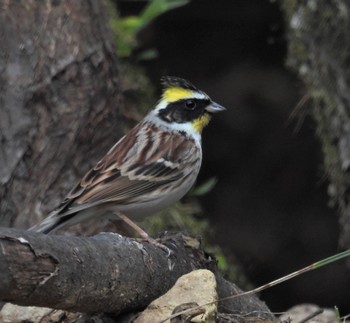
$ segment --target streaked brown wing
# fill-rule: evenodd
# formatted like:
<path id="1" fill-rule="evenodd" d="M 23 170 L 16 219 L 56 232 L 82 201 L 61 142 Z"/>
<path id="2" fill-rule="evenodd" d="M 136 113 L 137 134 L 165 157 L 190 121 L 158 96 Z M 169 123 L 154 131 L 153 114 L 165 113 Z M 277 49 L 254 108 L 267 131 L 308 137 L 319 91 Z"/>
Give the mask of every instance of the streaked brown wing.
<path id="1" fill-rule="evenodd" d="M 69 214 L 89 207 L 108 202 L 115 202 L 121 204 L 128 204 L 166 184 L 178 180 L 192 171 L 192 165 L 198 161 L 198 149 L 192 140 L 180 134 L 160 132 L 157 127 L 148 123 L 144 123 L 137 126 L 117 143 L 97 165 L 86 174 L 81 181 L 68 195 L 63 204 L 65 204 L 61 210 L 66 213 L 69 206 Z"/>

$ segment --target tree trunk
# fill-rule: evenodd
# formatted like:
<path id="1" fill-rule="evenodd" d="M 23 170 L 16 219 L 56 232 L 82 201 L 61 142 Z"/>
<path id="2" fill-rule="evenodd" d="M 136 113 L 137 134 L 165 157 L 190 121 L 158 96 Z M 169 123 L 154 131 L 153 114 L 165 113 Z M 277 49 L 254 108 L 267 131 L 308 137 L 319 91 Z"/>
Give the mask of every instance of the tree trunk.
<path id="1" fill-rule="evenodd" d="M 44 218 L 59 202 L 86 170 L 101 157 L 120 135 L 118 119 L 119 103 L 118 64 L 114 51 L 113 36 L 108 27 L 108 18 L 103 1 L 2 1 L 0 14 L 1 42 L 0 68 L 1 72 L 0 89 L 0 183 L 0 225 L 26 228 Z"/>
<path id="2" fill-rule="evenodd" d="M 350 13 L 350 2 L 343 0 L 331 0 L 313 1 L 291 0 L 286 1 L 282 0 L 281 5 L 284 11 L 289 28 L 289 47 L 288 62 L 306 83 L 308 90 L 308 95 L 312 100 L 312 108 L 311 113 L 317 124 L 317 132 L 322 144 L 325 170 L 329 178 L 329 187 L 328 191 L 332 202 L 336 202 L 340 211 L 340 245 L 345 248 L 350 248 L 350 63 L 350 31 L 349 27 Z"/>

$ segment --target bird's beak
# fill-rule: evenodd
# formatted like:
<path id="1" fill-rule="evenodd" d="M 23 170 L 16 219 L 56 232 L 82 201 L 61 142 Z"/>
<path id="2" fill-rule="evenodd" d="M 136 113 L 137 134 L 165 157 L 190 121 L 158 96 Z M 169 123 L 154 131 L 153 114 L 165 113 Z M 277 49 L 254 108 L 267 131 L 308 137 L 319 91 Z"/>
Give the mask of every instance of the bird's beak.
<path id="1" fill-rule="evenodd" d="M 226 108 L 215 102 L 211 102 L 211 104 L 206 107 L 205 110 L 210 113 L 215 113 L 226 110 Z"/>

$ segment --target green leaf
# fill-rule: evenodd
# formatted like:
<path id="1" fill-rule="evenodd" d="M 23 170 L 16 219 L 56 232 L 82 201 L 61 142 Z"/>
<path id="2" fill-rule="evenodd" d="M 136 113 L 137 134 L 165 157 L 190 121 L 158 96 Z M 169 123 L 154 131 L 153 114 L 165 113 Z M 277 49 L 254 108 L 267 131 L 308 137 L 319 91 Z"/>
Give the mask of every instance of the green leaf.
<path id="1" fill-rule="evenodd" d="M 144 9 L 139 16 L 130 16 L 119 19 L 115 13 L 112 19 L 111 24 L 113 30 L 117 35 L 118 38 L 117 43 L 119 57 L 126 57 L 130 56 L 134 49 L 137 48 L 138 44 L 136 37 L 137 33 L 144 28 L 156 18 L 164 13 L 168 11 L 185 5 L 189 3 L 189 0 L 152 0 Z M 150 59 L 156 56 L 154 51 L 146 54 L 144 59 Z M 110 5 L 111 9 L 112 5 Z"/>
<path id="2" fill-rule="evenodd" d="M 137 56 L 138 60 L 149 60 L 154 59 L 158 57 L 158 51 L 156 49 L 152 48 L 143 51 Z"/>
<path id="3" fill-rule="evenodd" d="M 217 179 L 216 177 L 212 177 L 202 184 L 198 186 L 192 191 L 191 195 L 194 196 L 201 196 L 206 194 L 212 190 L 216 184 L 217 183 Z"/>

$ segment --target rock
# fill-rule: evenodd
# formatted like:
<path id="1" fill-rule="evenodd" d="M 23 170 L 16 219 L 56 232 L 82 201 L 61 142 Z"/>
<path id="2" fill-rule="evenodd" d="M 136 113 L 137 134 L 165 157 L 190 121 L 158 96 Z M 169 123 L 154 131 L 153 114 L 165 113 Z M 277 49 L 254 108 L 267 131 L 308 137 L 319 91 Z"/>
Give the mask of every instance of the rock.
<path id="1" fill-rule="evenodd" d="M 0 315 L 0 323 L 25 323 L 30 322 L 37 323 L 35 322 L 45 323 L 66 322 L 70 322 L 74 321 L 82 315 L 79 313 L 71 313 L 61 310 L 57 310 L 49 308 L 42 307 L 26 306 L 19 306 L 11 303 L 7 303 L 1 308 Z"/>
<path id="2" fill-rule="evenodd" d="M 170 316 L 176 307 L 176 312 L 194 306 L 194 303 L 201 305 L 217 300 L 216 282 L 214 274 L 210 271 L 201 269 L 194 271 L 179 278 L 176 283 L 168 292 L 152 302 L 140 315 L 135 321 L 135 323 L 141 323 L 158 322 Z M 199 322 L 214 323 L 217 311 L 217 304 L 216 303 L 205 306 L 203 309 L 197 309 L 199 315 L 197 315 L 188 322 Z M 181 322 L 180 318 L 177 322 Z"/>
<path id="3" fill-rule="evenodd" d="M 302 305 L 297 305 L 288 310 L 287 312 L 280 316 L 280 322 L 300 322 L 310 317 L 307 321 L 309 323 L 323 323 L 338 322 L 336 316 L 335 310 L 331 309 L 323 309 L 316 305 L 312 304 L 300 304 Z"/>

